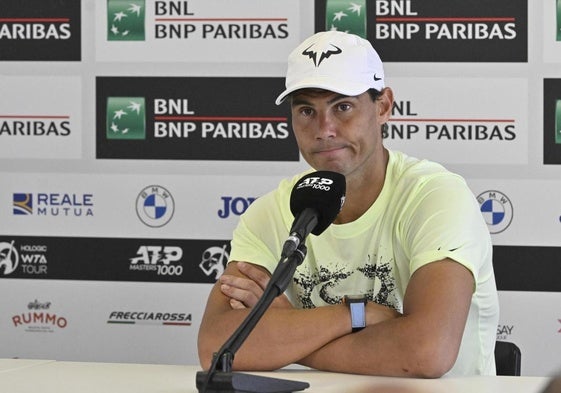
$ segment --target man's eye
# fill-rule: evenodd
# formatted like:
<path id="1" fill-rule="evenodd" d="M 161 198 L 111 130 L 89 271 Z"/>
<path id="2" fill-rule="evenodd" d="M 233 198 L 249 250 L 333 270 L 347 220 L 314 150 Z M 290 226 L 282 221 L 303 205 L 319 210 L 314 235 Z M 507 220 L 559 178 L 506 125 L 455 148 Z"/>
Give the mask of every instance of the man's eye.
<path id="1" fill-rule="evenodd" d="M 347 110 L 351 109 L 351 105 L 346 103 L 342 103 L 338 105 L 338 109 L 341 111 L 349 111 Z"/>

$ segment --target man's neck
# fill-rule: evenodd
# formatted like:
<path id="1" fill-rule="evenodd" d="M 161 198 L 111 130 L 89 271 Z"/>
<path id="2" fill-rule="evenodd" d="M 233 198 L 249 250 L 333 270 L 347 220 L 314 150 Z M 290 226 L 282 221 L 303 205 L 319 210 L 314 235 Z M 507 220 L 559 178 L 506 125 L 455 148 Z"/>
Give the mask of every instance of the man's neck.
<path id="1" fill-rule="evenodd" d="M 334 224 L 344 224 L 354 221 L 364 214 L 373 204 L 377 199 L 383 188 L 389 156 L 388 150 L 384 148 L 381 156 L 374 168 L 368 175 L 358 176 L 351 176 L 347 178 L 347 184 L 345 202 L 342 210 L 336 218 Z"/>

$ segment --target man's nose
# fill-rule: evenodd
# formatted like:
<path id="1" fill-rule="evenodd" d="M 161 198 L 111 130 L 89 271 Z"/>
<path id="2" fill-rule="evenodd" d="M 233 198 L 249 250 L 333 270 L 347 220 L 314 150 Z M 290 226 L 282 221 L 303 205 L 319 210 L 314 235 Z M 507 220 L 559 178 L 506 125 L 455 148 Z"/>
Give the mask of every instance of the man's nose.
<path id="1" fill-rule="evenodd" d="M 318 128 L 316 134 L 316 138 L 319 139 L 330 138 L 335 137 L 337 128 L 336 121 L 331 114 L 325 112 L 319 114 L 318 119 Z"/>

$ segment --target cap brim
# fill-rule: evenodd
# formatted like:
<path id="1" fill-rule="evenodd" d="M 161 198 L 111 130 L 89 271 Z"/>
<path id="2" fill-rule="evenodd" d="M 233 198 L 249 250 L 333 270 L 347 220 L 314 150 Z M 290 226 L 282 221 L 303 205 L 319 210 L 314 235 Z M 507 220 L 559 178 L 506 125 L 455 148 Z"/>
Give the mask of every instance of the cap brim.
<path id="1" fill-rule="evenodd" d="M 289 87 L 280 94 L 275 101 L 276 106 L 282 104 L 289 95 L 297 90 L 306 89 L 322 89 L 349 96 L 359 95 L 372 88 L 378 88 L 373 86 L 366 86 L 361 83 L 348 83 L 334 84 L 332 79 L 328 82 L 323 80 L 316 80 L 312 81 L 310 80 L 299 83 Z"/>

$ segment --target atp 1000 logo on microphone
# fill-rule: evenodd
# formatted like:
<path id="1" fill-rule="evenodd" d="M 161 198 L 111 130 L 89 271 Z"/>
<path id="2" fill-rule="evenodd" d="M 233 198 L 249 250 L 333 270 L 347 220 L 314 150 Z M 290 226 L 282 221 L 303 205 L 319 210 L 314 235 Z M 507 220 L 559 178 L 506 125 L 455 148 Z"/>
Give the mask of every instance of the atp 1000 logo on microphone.
<path id="1" fill-rule="evenodd" d="M 308 177 L 301 180 L 299 184 L 297 185 L 297 189 L 311 188 L 318 190 L 327 191 L 331 190 L 331 185 L 333 184 L 333 180 L 328 178 L 316 177 Z"/>

